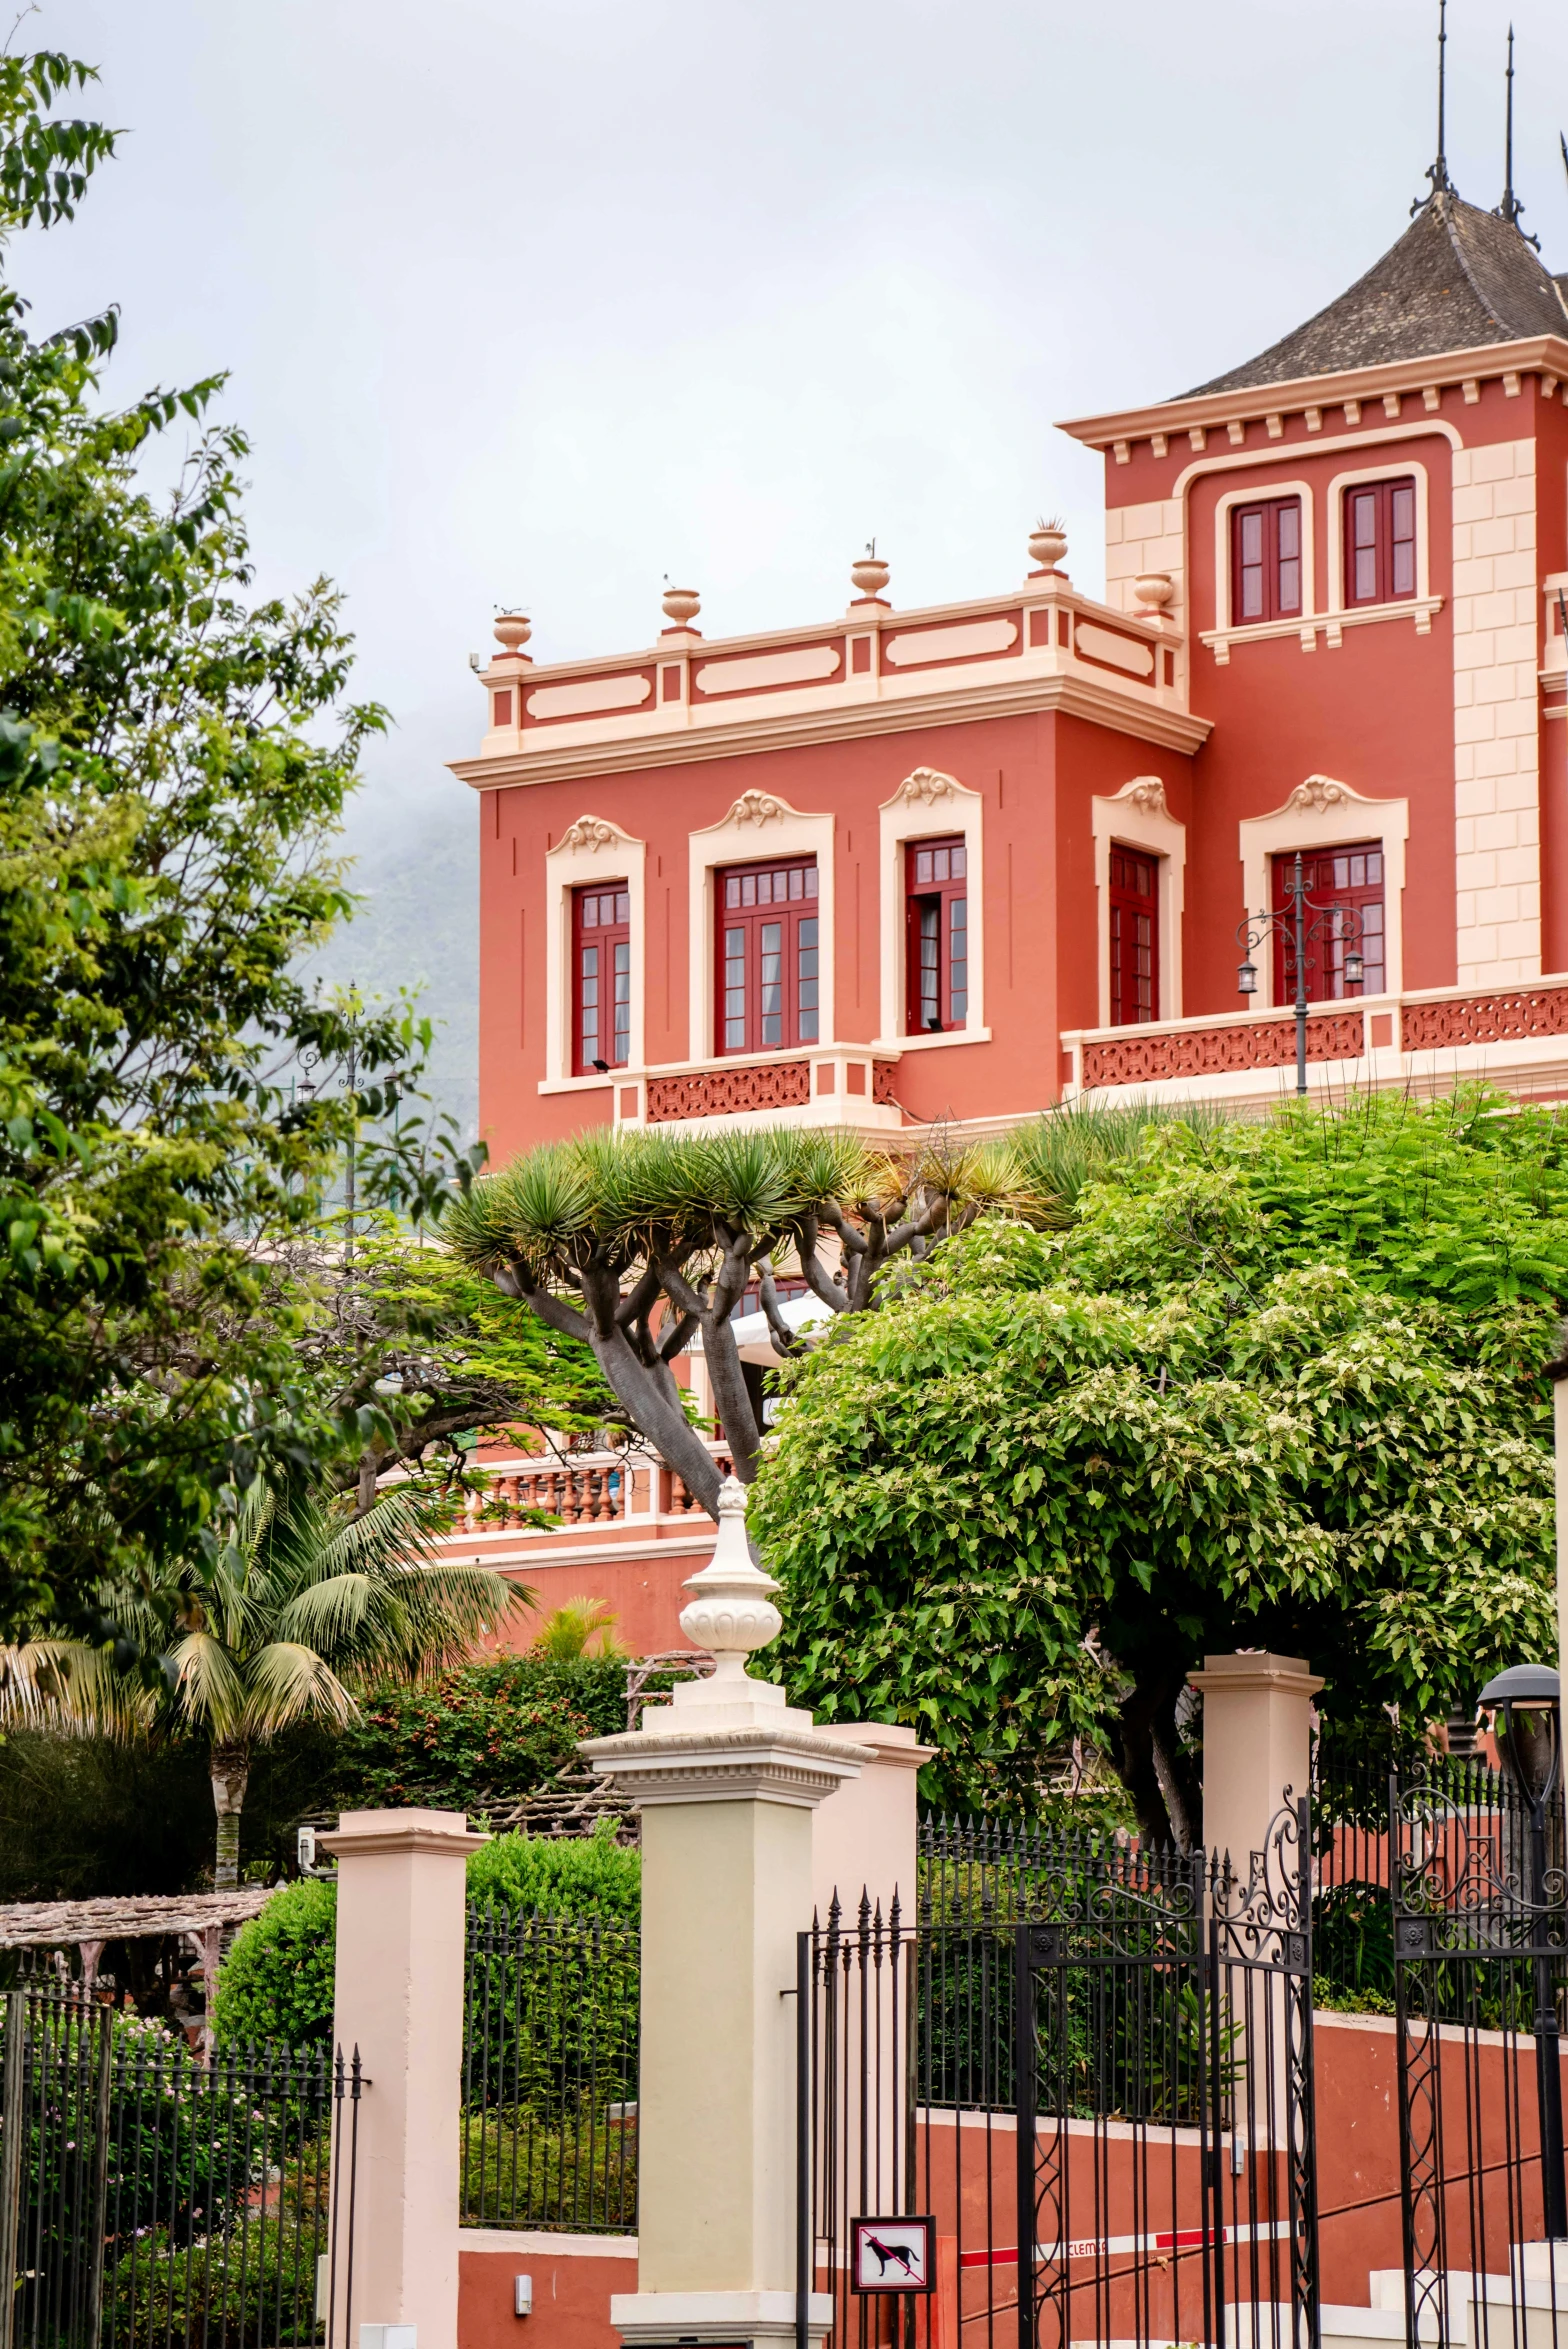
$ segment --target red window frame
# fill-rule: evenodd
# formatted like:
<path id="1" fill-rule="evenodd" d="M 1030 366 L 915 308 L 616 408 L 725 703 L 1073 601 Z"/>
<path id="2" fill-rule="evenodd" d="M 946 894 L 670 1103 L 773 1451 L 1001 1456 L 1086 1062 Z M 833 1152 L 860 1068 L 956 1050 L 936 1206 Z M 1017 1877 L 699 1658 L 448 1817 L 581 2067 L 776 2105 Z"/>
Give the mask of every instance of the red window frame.
<path id="1" fill-rule="evenodd" d="M 1112 843 L 1110 850 L 1109 887 L 1110 958 L 1110 1025 L 1142 1024 L 1159 1018 L 1159 858 Z"/>
<path id="2" fill-rule="evenodd" d="M 1250 625 L 1299 616 L 1302 610 L 1303 535 L 1300 497 L 1247 502 L 1231 509 L 1231 626 Z"/>
<path id="3" fill-rule="evenodd" d="M 967 842 L 962 834 L 906 842 L 905 865 L 906 927 L 906 1034 L 960 1031 L 967 1025 L 969 949 Z"/>
<path id="4" fill-rule="evenodd" d="M 1345 490 L 1343 507 L 1344 597 L 1347 607 L 1408 600 L 1417 595 L 1416 538 L 1416 482 L 1414 476 L 1402 476 L 1379 482 L 1355 484 Z"/>
<path id="5" fill-rule="evenodd" d="M 594 1063 L 602 1058 L 610 1069 L 626 1066 L 629 1060 L 631 997 L 631 954 L 628 883 L 618 880 L 575 888 L 572 895 L 572 1068 L 575 1075 L 603 1074 Z"/>
<path id="6" fill-rule="evenodd" d="M 1358 920 L 1327 924 L 1306 944 L 1307 1001 L 1345 1000 L 1386 991 L 1385 866 L 1382 841 L 1373 839 L 1314 851 L 1303 855 L 1307 926 L 1339 908 L 1355 915 Z M 1284 1006 L 1295 999 L 1294 941 L 1281 924 L 1275 926 L 1275 1003 Z M 1274 911 L 1287 923 L 1293 913 L 1294 853 L 1280 853 L 1273 858 Z M 1343 958 L 1352 946 L 1359 946 L 1364 966 L 1364 980 L 1352 986 L 1343 977 Z"/>
<path id="7" fill-rule="evenodd" d="M 715 872 L 715 1056 L 725 1056 L 794 1048 L 819 1041 L 821 1010 L 821 947 L 817 865 L 814 856 L 720 868 Z"/>

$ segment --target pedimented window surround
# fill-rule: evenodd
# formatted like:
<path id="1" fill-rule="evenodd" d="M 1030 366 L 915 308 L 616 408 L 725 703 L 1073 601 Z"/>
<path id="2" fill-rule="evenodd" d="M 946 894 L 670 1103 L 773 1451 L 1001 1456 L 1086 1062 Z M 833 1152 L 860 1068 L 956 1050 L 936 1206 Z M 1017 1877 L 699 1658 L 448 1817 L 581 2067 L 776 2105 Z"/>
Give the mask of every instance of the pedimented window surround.
<path id="1" fill-rule="evenodd" d="M 1091 802 L 1095 878 L 1098 975 L 1098 1025 L 1109 1026 L 1111 1013 L 1109 886 L 1110 851 L 1115 843 L 1159 858 L 1159 1019 L 1182 1018 L 1182 930 L 1187 829 L 1168 810 L 1163 780 L 1155 775 L 1134 778 L 1113 795 L 1096 795 Z"/>
<path id="2" fill-rule="evenodd" d="M 944 772 L 921 766 L 907 775 L 879 812 L 879 1032 L 875 1048 L 918 1052 L 990 1039 L 985 1023 L 985 948 L 982 795 Z M 960 835 L 965 839 L 969 914 L 968 1016 L 964 1027 L 937 1035 L 905 1034 L 906 986 L 905 847 L 914 840 Z"/>
<path id="3" fill-rule="evenodd" d="M 1272 858 L 1299 850 L 1326 848 L 1352 841 L 1379 839 L 1384 856 L 1386 953 L 1385 988 L 1391 996 L 1402 992 L 1402 905 L 1409 826 L 1408 798 L 1371 798 L 1332 778 L 1315 774 L 1296 787 L 1280 807 L 1265 815 L 1238 822 L 1246 910 L 1251 918 L 1273 909 Z M 1247 1007 L 1254 1015 L 1274 1010 L 1274 954 L 1260 947 L 1254 955 L 1260 986 Z"/>
<path id="4" fill-rule="evenodd" d="M 1364 466 L 1335 474 L 1329 484 L 1326 524 L 1327 590 L 1324 607 L 1325 617 L 1344 617 L 1348 611 L 1392 613 L 1409 608 L 1409 604 L 1391 601 L 1348 608 L 1344 593 L 1344 508 L 1346 492 L 1357 485 L 1411 476 L 1415 483 L 1415 605 L 1431 606 L 1429 546 L 1429 477 L 1426 465 L 1419 458 L 1398 456 L 1378 465 Z M 1417 614 L 1417 629 L 1423 633 L 1430 629 L 1430 609 Z M 1329 630 L 1329 643 L 1335 642 L 1333 629 Z"/>
<path id="5" fill-rule="evenodd" d="M 645 845 L 608 820 L 587 814 L 576 820 L 546 854 L 548 948 L 546 974 L 546 1073 L 540 1091 L 605 1089 L 617 1078 L 624 1081 L 627 1070 L 616 1070 L 612 1077 L 572 1075 L 572 893 L 575 888 L 625 876 L 629 894 L 632 986 L 629 1069 L 641 1068 L 645 1057 L 644 1024 L 646 949 L 645 908 Z"/>
<path id="6" fill-rule="evenodd" d="M 689 834 L 689 1029 L 686 1058 L 706 1064 L 715 1054 L 715 870 L 729 865 L 814 856 L 818 874 L 820 1014 L 819 1046 L 836 1041 L 834 816 L 802 813 L 777 796 L 755 789 L 742 793 L 719 822 Z"/>

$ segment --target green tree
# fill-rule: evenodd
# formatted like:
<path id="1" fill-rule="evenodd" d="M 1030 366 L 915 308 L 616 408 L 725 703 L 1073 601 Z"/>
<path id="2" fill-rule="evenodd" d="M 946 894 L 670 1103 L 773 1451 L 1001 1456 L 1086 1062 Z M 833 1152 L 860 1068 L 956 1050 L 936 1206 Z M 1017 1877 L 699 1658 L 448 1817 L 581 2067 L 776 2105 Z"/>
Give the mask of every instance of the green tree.
<path id="1" fill-rule="evenodd" d="M 317 1721 L 341 1728 L 359 1712 L 357 1692 L 392 1675 L 413 1681 L 465 1653 L 479 1636 L 533 1603 L 533 1593 L 486 1568 L 436 1560 L 424 1511 L 408 1495 L 387 1492 L 368 1513 L 330 1502 L 308 1486 L 283 1497 L 258 1481 L 243 1496 L 227 1541 L 204 1545 L 151 1596 L 119 1601 L 118 1613 L 160 1657 L 174 1723 L 206 1739 L 217 1826 L 215 1881 L 220 1889 L 237 1883 L 241 1817 L 256 1749 L 300 1722 Z M 66 1711 L 98 1728 L 135 1715 L 152 1701 L 95 1650 L 61 1649 Z"/>
<path id="2" fill-rule="evenodd" d="M 699 1334 L 718 1412 L 738 1477 L 749 1484 L 756 1472 L 761 1439 L 731 1321 L 753 1283 L 781 1360 L 801 1350 L 779 1302 L 776 1279 L 786 1265 L 795 1269 L 830 1316 L 863 1312 L 877 1303 L 886 1273 L 918 1262 L 935 1240 L 994 1208 L 1058 1212 L 1058 1202 L 1038 1199 L 1007 1145 L 949 1151 L 924 1143 L 905 1157 L 872 1150 L 853 1133 L 770 1128 L 714 1134 L 589 1135 L 532 1151 L 452 1205 L 441 1230 L 458 1259 L 559 1333 L 588 1346 L 627 1420 L 680 1476 L 706 1511 L 716 1517 L 721 1473 L 689 1416 L 671 1365 Z"/>
<path id="3" fill-rule="evenodd" d="M 576 1764 L 579 1740 L 624 1729 L 626 1722 L 625 1668 L 618 1658 L 592 1654 L 561 1662 L 533 1652 L 472 1659 L 422 1682 L 378 1686 L 367 1692 L 359 1713 L 343 1732 L 331 1783 L 333 1798 L 347 1808 L 426 1804 L 484 1813 L 532 1792 Z"/>
<path id="4" fill-rule="evenodd" d="M 296 1369 L 299 1310 L 280 1265 L 291 1237 L 318 1225 L 332 1171 L 357 1128 L 359 1195 L 421 1214 L 441 1196 L 443 1156 L 406 1107 L 388 1124 L 423 1049 L 417 1021 L 317 1000 L 299 975 L 306 955 L 352 907 L 334 838 L 377 708 L 345 701 L 351 648 L 334 591 L 320 580 L 292 602 L 253 597 L 239 476 L 249 448 L 236 426 L 207 422 L 222 377 L 110 407 L 99 398 L 117 314 L 35 336 L 16 286 L 0 275 L 0 1461 L 0 1622 L 43 1611 L 82 1629 L 104 1576 L 135 1580 L 184 1555 L 251 1477 L 330 1454 L 384 1416 L 369 1402 L 345 1425 Z M 56 116 L 56 102 L 94 78 L 83 64 L 43 52 L 0 59 L 0 234 L 68 221 L 115 139 L 101 124 Z M 355 1077 L 306 1095 L 291 1082 L 307 1059 Z M 157 488 L 164 434 L 178 438 Z"/>
<path id="5" fill-rule="evenodd" d="M 1311 1655 L 1342 1715 L 1397 1702 L 1421 1720 L 1469 1698 L 1496 1664 L 1551 1649 L 1548 1416 L 1540 1370 L 1551 1338 L 1561 1177 L 1556 1124 L 1505 1135 L 1450 1104 L 1210 1132 L 1165 1128 L 1112 1179 L 1085 1186 L 1072 1230 L 1051 1237 L 989 1223 L 946 1245 L 899 1296 L 785 1377 L 789 1393 L 753 1505 L 753 1529 L 787 1593 L 781 1658 L 793 1692 L 826 1715 L 902 1718 L 941 1750 L 933 1788 L 945 1800 L 1027 1793 L 1051 1750 L 1075 1730 L 1105 1734 L 1147 1829 L 1194 1840 L 1198 1796 L 1176 1716 L 1188 1672 L 1207 1648 L 1265 1644 Z M 1364 1204 L 1329 1228 L 1334 1163 L 1357 1165 Z M 1521 1166 L 1538 1185 L 1528 1277 L 1514 1211 Z M 1423 1220 L 1388 1169 L 1409 1159 L 1427 1168 Z"/>

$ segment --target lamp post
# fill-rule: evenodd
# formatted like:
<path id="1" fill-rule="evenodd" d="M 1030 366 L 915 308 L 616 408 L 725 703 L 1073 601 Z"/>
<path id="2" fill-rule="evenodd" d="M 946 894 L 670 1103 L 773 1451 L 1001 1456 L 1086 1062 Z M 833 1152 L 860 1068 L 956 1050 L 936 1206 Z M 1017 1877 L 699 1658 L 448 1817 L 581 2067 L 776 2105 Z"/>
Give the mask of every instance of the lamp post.
<path id="1" fill-rule="evenodd" d="M 1351 907 L 1313 905 L 1306 893 L 1303 854 L 1297 851 L 1286 891 L 1290 904 L 1285 911 L 1246 916 L 1235 933 L 1244 955 L 1238 969 L 1238 992 L 1247 997 L 1257 992 L 1258 974 L 1252 955 L 1255 947 L 1274 935 L 1284 939 L 1295 983 L 1296 1058 L 1296 1090 L 1299 1096 L 1307 1093 L 1307 973 L 1311 963 L 1306 950 L 1315 939 L 1324 936 L 1345 947 L 1340 971 L 1346 986 L 1359 986 L 1364 975 L 1360 914 Z"/>
<path id="2" fill-rule="evenodd" d="M 1552 1959 L 1544 1950 L 1544 1915 L 1547 1903 L 1547 1816 L 1562 1764 L 1559 1673 L 1547 1666 L 1521 1665 L 1497 1674 L 1480 1693 L 1480 1704 L 1497 1708 L 1501 1723 L 1498 1746 L 1506 1771 L 1528 1810 L 1528 1888 L 1530 1940 L 1534 1944 L 1535 2038 L 1544 2225 L 1548 2239 L 1568 2239 L 1568 2187 L 1565 2183 L 1559 2036 Z"/>

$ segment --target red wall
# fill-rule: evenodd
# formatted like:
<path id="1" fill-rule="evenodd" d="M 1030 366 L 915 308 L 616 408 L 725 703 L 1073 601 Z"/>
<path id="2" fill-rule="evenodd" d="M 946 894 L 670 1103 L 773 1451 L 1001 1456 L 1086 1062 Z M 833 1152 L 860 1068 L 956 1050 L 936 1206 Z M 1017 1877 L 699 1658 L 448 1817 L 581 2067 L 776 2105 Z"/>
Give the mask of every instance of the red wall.
<path id="1" fill-rule="evenodd" d="M 582 2250 L 543 2251 L 533 2246 L 571 2242 L 571 2237 L 517 2235 L 512 2249 L 471 2249 L 467 2238 L 471 2231 L 489 2244 L 496 2240 L 488 2231 L 465 2230 L 459 2260 L 458 2349 L 620 2349 L 619 2337 L 608 2324 L 610 2295 L 636 2291 L 636 2239 L 612 2253 L 598 2239 L 582 2238 Z M 533 2313 L 525 2319 L 515 2317 L 513 2278 L 521 2272 L 532 2277 Z"/>
<path id="2" fill-rule="evenodd" d="M 763 789 L 805 813 L 835 813 L 837 1040 L 870 1043 L 879 1022 L 879 810 L 914 767 L 929 764 L 984 796 L 985 1017 L 994 1040 L 910 1054 L 898 1071 L 898 1097 L 914 1118 L 969 1117 L 1036 1108 L 1059 1091 L 1057 1030 L 1098 1018 L 1090 798 L 1146 773 L 1166 776 L 1174 805 L 1187 806 L 1189 761 L 1133 737 L 1055 715 L 1024 715 L 557 783 L 513 787 L 481 795 L 481 1125 L 496 1166 L 530 1144 L 611 1120 L 611 1087 L 541 1096 L 536 1089 L 546 1064 L 547 849 L 578 816 L 591 811 L 646 842 L 645 1050 L 652 1065 L 711 1056 L 711 1038 L 688 1039 L 688 834 L 720 820 L 744 790 Z"/>

